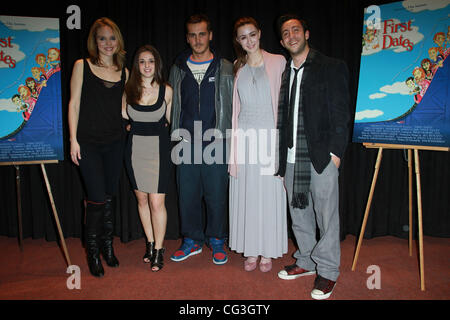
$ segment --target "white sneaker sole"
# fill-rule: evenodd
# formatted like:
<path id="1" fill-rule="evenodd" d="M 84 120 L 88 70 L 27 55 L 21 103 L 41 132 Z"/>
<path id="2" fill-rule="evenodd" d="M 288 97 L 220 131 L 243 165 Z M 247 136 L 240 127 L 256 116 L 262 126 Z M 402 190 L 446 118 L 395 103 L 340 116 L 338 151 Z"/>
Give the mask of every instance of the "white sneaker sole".
<path id="1" fill-rule="evenodd" d="M 282 270 L 278 272 L 278 277 L 284 280 L 293 280 L 302 277 L 316 274 L 316 271 L 311 271 L 296 275 L 288 275 L 286 271 L 284 270 Z"/>
<path id="2" fill-rule="evenodd" d="M 172 256 L 170 259 L 175 262 L 178 262 L 183 261 L 190 257 L 194 255 L 200 254 L 202 251 L 202 249 L 195 251 L 191 253 L 180 259 L 174 259 Z"/>
<path id="3" fill-rule="evenodd" d="M 213 259 L 213 263 L 217 265 L 222 265 L 227 263 L 228 261 L 228 257 L 227 259 L 221 262 L 219 262 Z"/>
<path id="4" fill-rule="evenodd" d="M 333 291 L 333 290 L 326 294 L 323 294 L 323 292 L 319 290 L 315 289 L 313 289 L 311 293 L 311 297 L 316 300 L 322 300 L 326 299 L 330 297 Z"/>

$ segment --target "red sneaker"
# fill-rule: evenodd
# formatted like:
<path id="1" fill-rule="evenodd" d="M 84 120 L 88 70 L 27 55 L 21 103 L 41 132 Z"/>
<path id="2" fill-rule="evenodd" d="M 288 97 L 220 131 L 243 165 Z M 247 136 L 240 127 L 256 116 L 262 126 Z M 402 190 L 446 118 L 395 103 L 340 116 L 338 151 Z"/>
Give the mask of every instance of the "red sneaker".
<path id="1" fill-rule="evenodd" d="M 319 300 L 327 299 L 331 295 L 336 283 L 336 281 L 332 281 L 323 277 L 322 278 L 319 274 L 317 276 L 314 283 L 314 288 L 311 293 L 311 297 L 314 299 Z"/>
<path id="2" fill-rule="evenodd" d="M 309 271 L 304 269 L 300 267 L 295 264 L 287 266 L 284 266 L 286 267 L 282 270 L 278 272 L 278 277 L 285 280 L 291 280 L 296 279 L 300 277 L 316 274 L 316 271 Z"/>

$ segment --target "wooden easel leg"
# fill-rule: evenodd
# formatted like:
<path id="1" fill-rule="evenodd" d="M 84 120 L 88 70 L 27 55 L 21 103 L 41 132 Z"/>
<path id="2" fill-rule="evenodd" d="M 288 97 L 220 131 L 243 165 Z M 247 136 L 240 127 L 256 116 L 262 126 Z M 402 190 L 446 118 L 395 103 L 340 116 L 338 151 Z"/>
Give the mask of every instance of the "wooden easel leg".
<path id="1" fill-rule="evenodd" d="M 424 270 L 424 266 L 423 243 L 423 237 L 422 214 L 422 210 L 421 191 L 420 168 L 418 148 L 414 150 L 415 162 L 416 181 L 417 187 L 417 191 L 418 213 L 418 218 L 419 240 L 419 249 L 420 271 L 420 281 L 421 291 L 425 291 Z"/>
<path id="2" fill-rule="evenodd" d="M 368 200 L 366 207 L 362 225 L 359 237 L 355 254 L 353 261 L 352 267 L 352 271 L 356 270 L 355 269 L 362 241 L 364 234 L 367 221 L 373 196 L 379 170 L 382 157 L 382 152 L 383 148 L 379 148 L 378 154 L 375 166 L 375 170 L 369 195 Z"/>
<path id="3" fill-rule="evenodd" d="M 412 243 L 413 239 L 412 232 L 412 185 L 413 181 L 412 180 L 412 150 L 408 148 L 408 170 L 409 190 L 409 243 L 408 241 L 409 249 L 409 255 L 412 256 Z"/>
<path id="4" fill-rule="evenodd" d="M 65 241 L 62 230 L 60 224 L 56 208 L 52 194 L 50 185 L 48 179 L 44 164 L 42 162 L 41 164 L 42 172 L 44 177 L 47 189 L 51 204 L 58 231 L 61 242 L 66 260 L 69 267 L 71 264 L 70 258 L 69 256 Z"/>
<path id="5" fill-rule="evenodd" d="M 16 170 L 16 180 L 17 200 L 17 204 L 18 224 L 18 238 L 20 251 L 24 252 L 23 251 L 23 235 L 22 220 L 22 216 L 21 195 L 21 188 L 20 171 L 20 167 L 17 165 L 15 166 Z"/>

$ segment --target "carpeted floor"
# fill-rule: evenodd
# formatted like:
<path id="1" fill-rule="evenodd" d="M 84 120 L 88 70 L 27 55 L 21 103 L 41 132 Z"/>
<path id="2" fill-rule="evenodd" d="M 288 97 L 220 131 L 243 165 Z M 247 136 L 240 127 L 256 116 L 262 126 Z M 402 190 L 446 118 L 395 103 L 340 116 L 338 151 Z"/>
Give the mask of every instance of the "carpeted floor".
<path id="1" fill-rule="evenodd" d="M 110 268 L 105 265 L 105 276 L 100 279 L 91 276 L 87 267 L 84 249 L 79 239 L 70 238 L 66 240 L 72 264 L 81 267 L 80 289 L 68 289 L 67 284 L 70 274 L 66 273 L 66 264 L 62 252 L 56 243 L 43 240 L 25 239 L 23 253 L 19 249 L 16 238 L 0 237 L 0 246 L 2 250 L 0 257 L 0 299 L 5 300 L 200 300 L 311 300 L 310 294 L 314 280 L 313 276 L 288 281 L 279 279 L 276 274 L 283 266 L 293 263 L 292 255 L 295 250 L 293 243 L 289 239 L 289 252 L 282 258 L 274 260 L 272 272 L 262 273 L 257 269 L 252 272 L 244 272 L 243 267 L 244 258 L 239 254 L 229 252 L 229 263 L 221 266 L 213 265 L 211 258 L 211 251 L 205 246 L 202 253 L 177 264 L 168 258 L 181 243 L 177 240 L 166 240 L 165 245 L 167 249 L 164 269 L 156 273 L 151 272 L 148 264 L 141 263 L 145 245 L 143 239 L 125 243 L 115 240 L 115 250 L 120 262 L 120 268 Z M 416 243 L 414 243 L 413 257 L 409 257 L 407 240 L 390 237 L 381 237 L 363 241 L 356 271 L 350 271 L 356 242 L 355 237 L 349 235 L 341 244 L 341 273 L 334 291 L 329 300 L 450 300 L 450 239 L 428 237 L 424 237 L 425 275 L 426 291 L 420 291 L 420 282 Z M 366 282 L 375 283 L 368 278 L 374 275 L 369 266 L 378 266 L 380 273 L 380 289 L 369 289 Z"/>

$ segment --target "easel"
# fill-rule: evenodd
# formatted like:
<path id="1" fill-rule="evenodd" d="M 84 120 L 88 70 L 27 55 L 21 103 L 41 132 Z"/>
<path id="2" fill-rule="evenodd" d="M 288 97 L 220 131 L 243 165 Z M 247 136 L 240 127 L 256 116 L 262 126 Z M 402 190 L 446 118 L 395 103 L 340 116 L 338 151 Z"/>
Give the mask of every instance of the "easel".
<path id="1" fill-rule="evenodd" d="M 63 250 L 68 266 L 72 265 L 70 259 L 64 238 L 57 212 L 52 193 L 51 189 L 44 164 L 47 163 L 58 163 L 58 160 L 47 160 L 45 161 L 37 161 L 15 162 L 8 162 L 0 163 L 0 165 L 13 165 L 16 169 L 16 177 L 17 199 L 18 216 L 19 242 L 19 246 L 21 251 L 23 251 L 23 242 L 22 219 L 21 192 L 20 171 L 20 165 L 31 164 L 40 164 L 49 197 L 53 213 L 57 227 Z"/>
<path id="2" fill-rule="evenodd" d="M 378 148 L 378 153 L 375 166 L 375 170 L 365 212 L 361 229 L 352 265 L 352 271 L 356 270 L 355 269 L 366 225 L 379 170 L 381 162 L 383 149 L 408 149 L 408 165 L 409 187 L 409 255 L 412 256 L 412 150 L 414 150 L 415 171 L 416 177 L 417 196 L 418 214 L 419 247 L 420 284 L 421 290 L 425 292 L 424 269 L 423 242 L 422 211 L 421 191 L 420 174 L 419 150 L 448 151 L 450 150 L 450 148 L 407 145 L 377 144 L 373 143 L 362 143 L 367 148 Z"/>

